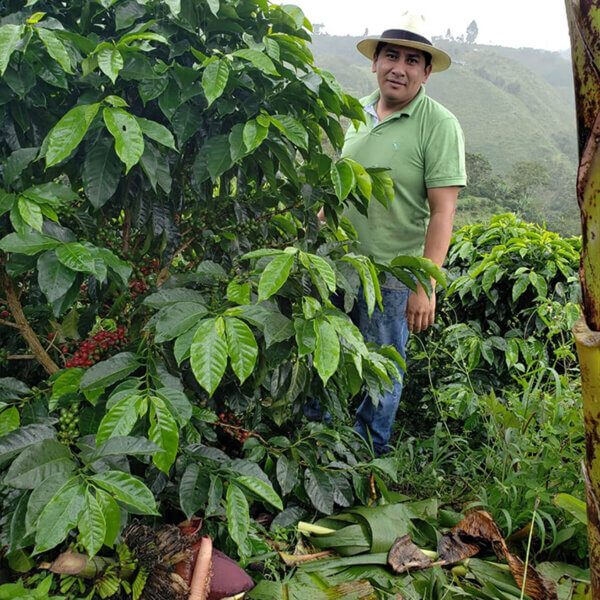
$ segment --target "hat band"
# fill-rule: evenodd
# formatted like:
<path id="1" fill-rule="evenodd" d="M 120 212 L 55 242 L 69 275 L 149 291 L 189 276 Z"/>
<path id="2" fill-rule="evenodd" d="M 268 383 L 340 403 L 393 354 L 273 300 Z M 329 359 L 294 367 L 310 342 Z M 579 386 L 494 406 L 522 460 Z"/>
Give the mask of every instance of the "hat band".
<path id="1" fill-rule="evenodd" d="M 407 30 L 399 30 L 396 29 L 392 30 L 385 30 L 381 36 L 382 39 L 394 39 L 416 42 L 428 45 L 433 46 L 432 42 L 423 36 L 419 35 Z"/>

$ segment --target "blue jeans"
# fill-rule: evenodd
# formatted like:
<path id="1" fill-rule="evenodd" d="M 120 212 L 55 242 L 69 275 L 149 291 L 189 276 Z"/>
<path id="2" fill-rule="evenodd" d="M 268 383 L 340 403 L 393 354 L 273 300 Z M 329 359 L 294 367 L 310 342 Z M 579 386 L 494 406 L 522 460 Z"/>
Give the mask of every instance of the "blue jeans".
<path id="1" fill-rule="evenodd" d="M 393 289 L 385 288 L 381 289 L 384 312 L 376 307 L 370 320 L 367 311 L 366 303 L 361 293 L 359 300 L 359 328 L 364 337 L 366 342 L 371 342 L 380 346 L 387 345 L 392 346 L 405 358 L 405 347 L 409 334 L 406 317 L 406 307 L 410 290 L 403 285 L 402 289 Z M 383 393 L 376 408 L 371 399 L 367 394 L 356 413 L 355 429 L 363 438 L 372 440 L 375 453 L 379 455 L 389 451 L 389 442 L 402 390 L 402 376 L 400 381 L 393 379 L 393 390 Z M 399 371 L 403 377 L 403 370 Z"/>

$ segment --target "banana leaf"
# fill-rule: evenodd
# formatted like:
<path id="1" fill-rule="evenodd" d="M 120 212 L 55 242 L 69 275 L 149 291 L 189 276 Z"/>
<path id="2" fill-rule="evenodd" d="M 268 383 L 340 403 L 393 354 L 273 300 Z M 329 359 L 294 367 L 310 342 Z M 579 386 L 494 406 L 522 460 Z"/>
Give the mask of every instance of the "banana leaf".
<path id="1" fill-rule="evenodd" d="M 377 596 L 372 585 L 366 580 L 355 580 L 332 585 L 324 578 L 316 574 L 298 573 L 287 582 L 262 581 L 252 590 L 248 594 L 248 598 L 255 600 L 305 600 L 309 598 L 313 600 L 377 600 Z"/>
<path id="2" fill-rule="evenodd" d="M 438 502 L 435 498 L 423 501 L 398 503 L 380 506 L 366 507 L 356 507 L 338 515 L 324 518 L 316 522 L 317 526 L 336 530 L 331 533 L 310 535 L 309 539 L 314 546 L 321 549 L 331 549 L 343 556 L 351 556 L 368 552 L 375 554 L 388 552 L 397 538 L 404 536 L 417 528 L 411 522 L 437 518 Z"/>

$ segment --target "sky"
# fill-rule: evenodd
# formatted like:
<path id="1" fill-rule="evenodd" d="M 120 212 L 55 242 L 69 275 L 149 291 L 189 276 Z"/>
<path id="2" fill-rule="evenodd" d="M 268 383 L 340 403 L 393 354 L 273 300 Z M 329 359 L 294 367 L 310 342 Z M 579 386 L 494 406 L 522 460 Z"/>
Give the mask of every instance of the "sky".
<path id="1" fill-rule="evenodd" d="M 477 23 L 479 32 L 476 43 L 520 47 L 529 47 L 550 50 L 561 50 L 570 48 L 564 0 L 357 0 L 286 0 L 285 4 L 294 4 L 300 7 L 311 22 L 324 24 L 326 33 L 333 35 L 347 35 L 362 36 L 367 28 L 369 35 L 376 36 L 386 29 L 395 28 L 395 15 L 399 16 L 406 10 L 425 16 L 431 36 L 444 35 L 449 27 L 454 37 L 465 33 L 468 25 L 474 19 Z"/>

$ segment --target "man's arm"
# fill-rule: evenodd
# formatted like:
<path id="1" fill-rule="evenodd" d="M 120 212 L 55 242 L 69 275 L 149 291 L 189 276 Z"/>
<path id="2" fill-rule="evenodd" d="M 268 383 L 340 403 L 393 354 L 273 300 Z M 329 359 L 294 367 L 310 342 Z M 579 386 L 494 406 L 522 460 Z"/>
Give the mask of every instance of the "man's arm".
<path id="1" fill-rule="evenodd" d="M 430 210 L 430 220 L 426 235 L 423 257 L 428 258 L 440 268 L 446 257 L 452 234 L 453 223 L 459 187 L 428 188 L 428 199 Z M 408 330 L 418 333 L 433 324 L 435 317 L 436 298 L 435 293 L 435 280 L 432 279 L 432 291 L 430 299 L 419 283 L 417 292 L 411 292 L 408 299 L 406 313 Z"/>

